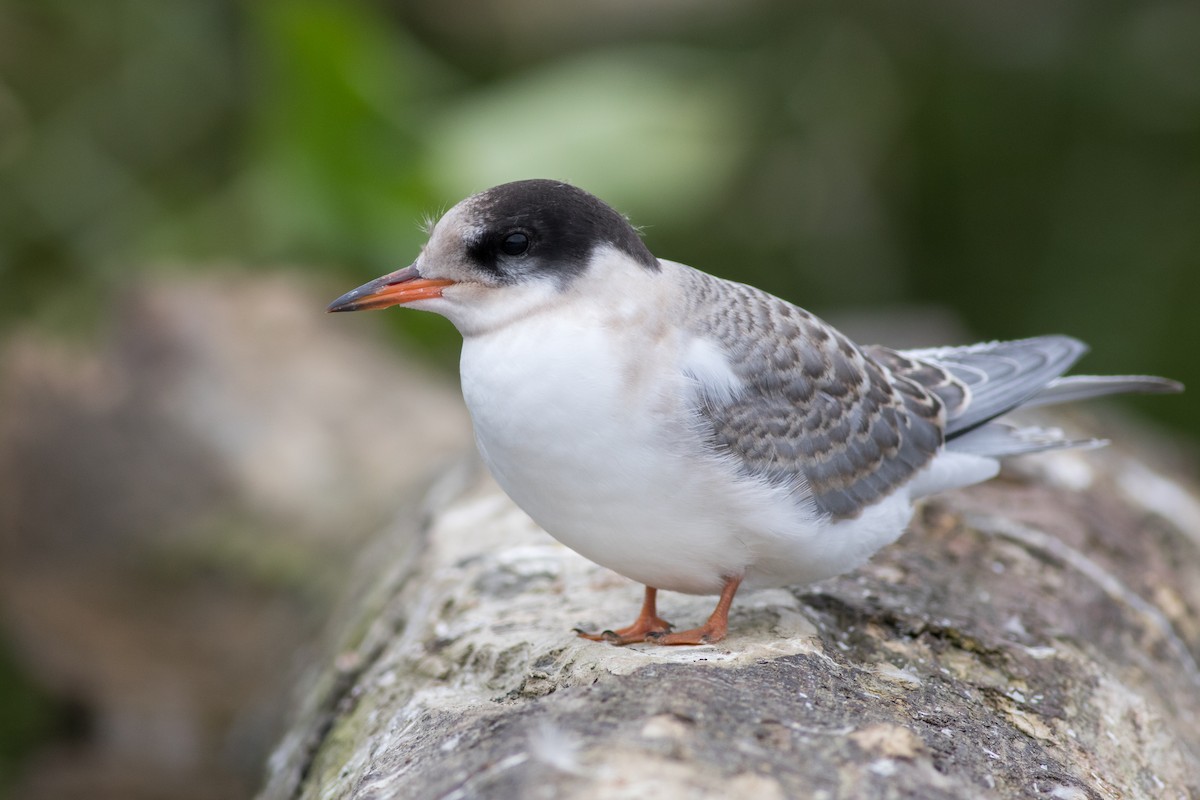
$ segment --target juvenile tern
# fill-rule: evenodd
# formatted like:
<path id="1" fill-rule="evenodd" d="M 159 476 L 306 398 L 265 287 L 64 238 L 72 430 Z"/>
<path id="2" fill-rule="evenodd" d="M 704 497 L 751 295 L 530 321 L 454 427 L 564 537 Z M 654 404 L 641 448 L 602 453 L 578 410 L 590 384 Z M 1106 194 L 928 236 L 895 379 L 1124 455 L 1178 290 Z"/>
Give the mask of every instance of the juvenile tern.
<path id="1" fill-rule="evenodd" d="M 338 297 L 328 310 L 351 311 L 401 305 L 442 314 L 462 333 L 461 382 L 480 454 L 503 490 L 547 532 L 588 559 L 646 585 L 642 611 L 630 627 L 580 636 L 619 644 L 646 641 L 667 645 L 711 643 L 726 636 L 728 611 L 738 589 L 810 583 L 851 570 L 903 533 L 916 498 L 994 477 L 1001 457 L 1099 442 L 1068 440 L 1056 431 L 1014 426 L 998 419 L 1016 409 L 1125 392 L 1177 392 L 1182 385 L 1156 376 L 1062 376 L 1087 349 L 1079 340 L 1058 335 L 966 346 L 903 351 L 856 344 L 814 314 L 765 292 L 653 256 L 625 217 L 592 195 L 563 182 L 527 180 L 497 186 L 460 202 L 437 222 L 416 262 Z M 657 590 L 721 595 L 713 614 L 701 627 L 678 632 L 657 615 Z"/>

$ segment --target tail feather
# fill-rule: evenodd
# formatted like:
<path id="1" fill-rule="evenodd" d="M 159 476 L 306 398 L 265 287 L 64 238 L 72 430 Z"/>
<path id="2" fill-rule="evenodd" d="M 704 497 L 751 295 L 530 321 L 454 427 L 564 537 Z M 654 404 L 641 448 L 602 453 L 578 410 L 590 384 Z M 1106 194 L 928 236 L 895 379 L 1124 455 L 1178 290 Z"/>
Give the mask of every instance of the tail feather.
<path id="1" fill-rule="evenodd" d="M 1105 446 L 1109 441 L 1102 439 L 1068 439 L 1059 428 L 1021 427 L 999 422 L 991 422 L 948 440 L 945 447 L 950 451 L 997 458 L 1069 448 L 1095 448 Z"/>
<path id="2" fill-rule="evenodd" d="M 937 366 L 959 389 L 960 403 L 948 402 L 945 432 L 947 450 L 995 458 L 1072 447 L 1096 447 L 1107 443 L 1096 439 L 1071 440 L 1059 430 L 1013 426 L 996 419 L 1015 409 L 1051 405 L 1122 393 L 1172 393 L 1184 390 L 1181 383 L 1160 377 L 1140 375 L 1095 376 L 1087 375 L 1061 377 L 1086 351 L 1086 345 L 1070 337 L 1053 335 L 1006 342 L 991 342 L 969 346 L 906 351 L 899 355 Z M 945 387 L 940 384 L 930 387 L 936 392 Z M 945 392 L 952 399 L 955 393 Z"/>
<path id="3" fill-rule="evenodd" d="M 1140 393 L 1153 394 L 1182 392 L 1184 387 L 1180 382 L 1155 376 L 1129 375 L 1100 376 L 1086 375 L 1074 375 L 1053 380 L 1040 391 L 1020 405 L 1024 408 L 1071 402 L 1122 393 Z"/>
<path id="4" fill-rule="evenodd" d="M 946 421 L 946 437 L 961 435 L 1021 405 L 1038 394 L 1074 364 L 1086 351 L 1086 345 L 1070 336 L 1051 335 L 1013 341 L 984 343 L 965 347 L 907 351 L 903 355 L 935 364 L 946 371 L 969 390 L 969 402 Z"/>

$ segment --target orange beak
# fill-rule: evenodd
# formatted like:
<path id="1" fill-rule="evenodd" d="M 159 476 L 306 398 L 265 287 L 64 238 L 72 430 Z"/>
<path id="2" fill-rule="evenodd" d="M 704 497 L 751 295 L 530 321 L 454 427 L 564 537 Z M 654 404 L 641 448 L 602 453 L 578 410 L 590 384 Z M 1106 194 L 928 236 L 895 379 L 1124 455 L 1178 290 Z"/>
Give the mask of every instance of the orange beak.
<path id="1" fill-rule="evenodd" d="M 376 279 L 346 293 L 331 303 L 326 310 L 330 312 L 342 312 L 385 308 L 418 300 L 441 297 L 443 289 L 456 282 L 443 279 L 425 279 L 421 277 L 415 266 L 410 266 Z"/>

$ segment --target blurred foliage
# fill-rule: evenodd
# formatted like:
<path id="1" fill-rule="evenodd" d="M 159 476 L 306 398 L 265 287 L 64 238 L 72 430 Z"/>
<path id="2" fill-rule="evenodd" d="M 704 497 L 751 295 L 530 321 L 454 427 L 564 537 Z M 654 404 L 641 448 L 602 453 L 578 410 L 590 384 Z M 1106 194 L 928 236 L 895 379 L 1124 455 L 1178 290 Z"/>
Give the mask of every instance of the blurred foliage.
<path id="1" fill-rule="evenodd" d="M 23 674 L 8 648 L 0 640 L 0 708 L 4 709 L 0 716 L 0 797 L 7 797 L 20 767 L 22 757 L 33 751 L 38 744 L 65 731 L 63 705 L 51 699 L 49 695 L 31 681 L 30 676 Z"/>
<path id="2" fill-rule="evenodd" d="M 930 303 L 955 309 L 976 336 L 1002 338 L 1051 331 L 1071 332 L 1094 345 L 1089 370 L 1162 372 L 1200 385 L 1200 363 L 1190 355 L 1200 332 L 1200 80 L 1200 6 L 1184 0 L 991 4 L 911 3 L 798 4 L 783 0 L 565 4 L 537 0 L 375 1 L 365 0 L 96 0 L 5 0 L 0 7 L 0 322 L 34 319 L 60 329 L 103 313 L 105 297 L 139 270 L 291 265 L 336 273 L 336 290 L 410 262 L 424 238 L 417 224 L 471 192 L 504 180 L 541 175 L 575 181 L 631 214 L 657 254 L 759 285 L 815 309 Z M 447 324 L 427 315 L 392 313 L 386 319 L 445 355 L 456 347 Z M 1200 428 L 1185 401 L 1155 401 L 1144 408 L 1196 434 Z"/>

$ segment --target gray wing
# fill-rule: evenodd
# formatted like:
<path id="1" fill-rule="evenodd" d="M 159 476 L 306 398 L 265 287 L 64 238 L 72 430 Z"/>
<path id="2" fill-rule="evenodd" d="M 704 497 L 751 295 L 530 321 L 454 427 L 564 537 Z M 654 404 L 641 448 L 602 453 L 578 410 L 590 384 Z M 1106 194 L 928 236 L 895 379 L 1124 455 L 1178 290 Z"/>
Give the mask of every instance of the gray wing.
<path id="1" fill-rule="evenodd" d="M 899 352 L 874 345 L 863 349 L 895 375 L 909 376 L 939 396 L 946 404 L 946 448 L 956 451 L 999 457 L 1068 447 L 1095 446 L 1101 440 L 1074 440 L 1065 438 L 1060 430 L 1012 426 L 996 419 L 1015 409 L 1056 404 L 1120 393 L 1165 393 L 1182 391 L 1182 384 L 1154 376 L 1099 376 L 1085 375 L 1061 377 L 1087 349 L 1082 342 L 1066 336 L 1052 335 L 1012 341 Z"/>
<path id="2" fill-rule="evenodd" d="M 779 485 L 795 486 L 813 501 L 818 512 L 836 519 L 853 517 L 903 484 L 932 459 L 943 443 L 944 402 L 913 377 L 895 376 L 841 334 L 806 311 L 756 289 L 695 272 L 688 294 L 691 305 L 686 316 L 694 333 L 716 342 L 727 357 L 740 387 L 733 395 L 703 394 L 698 410 L 707 440 L 717 451 L 734 456 L 743 473 Z"/>
<path id="3" fill-rule="evenodd" d="M 965 401 L 956 407 L 952 405 L 947 416 L 946 433 L 948 438 L 964 433 L 1029 401 L 1053 383 L 1088 350 L 1084 343 L 1068 336 L 1052 335 L 1011 341 L 983 343 L 964 347 L 953 347 L 897 352 L 878 347 L 870 349 L 872 356 L 886 363 L 904 362 L 943 372 L 966 391 Z"/>

